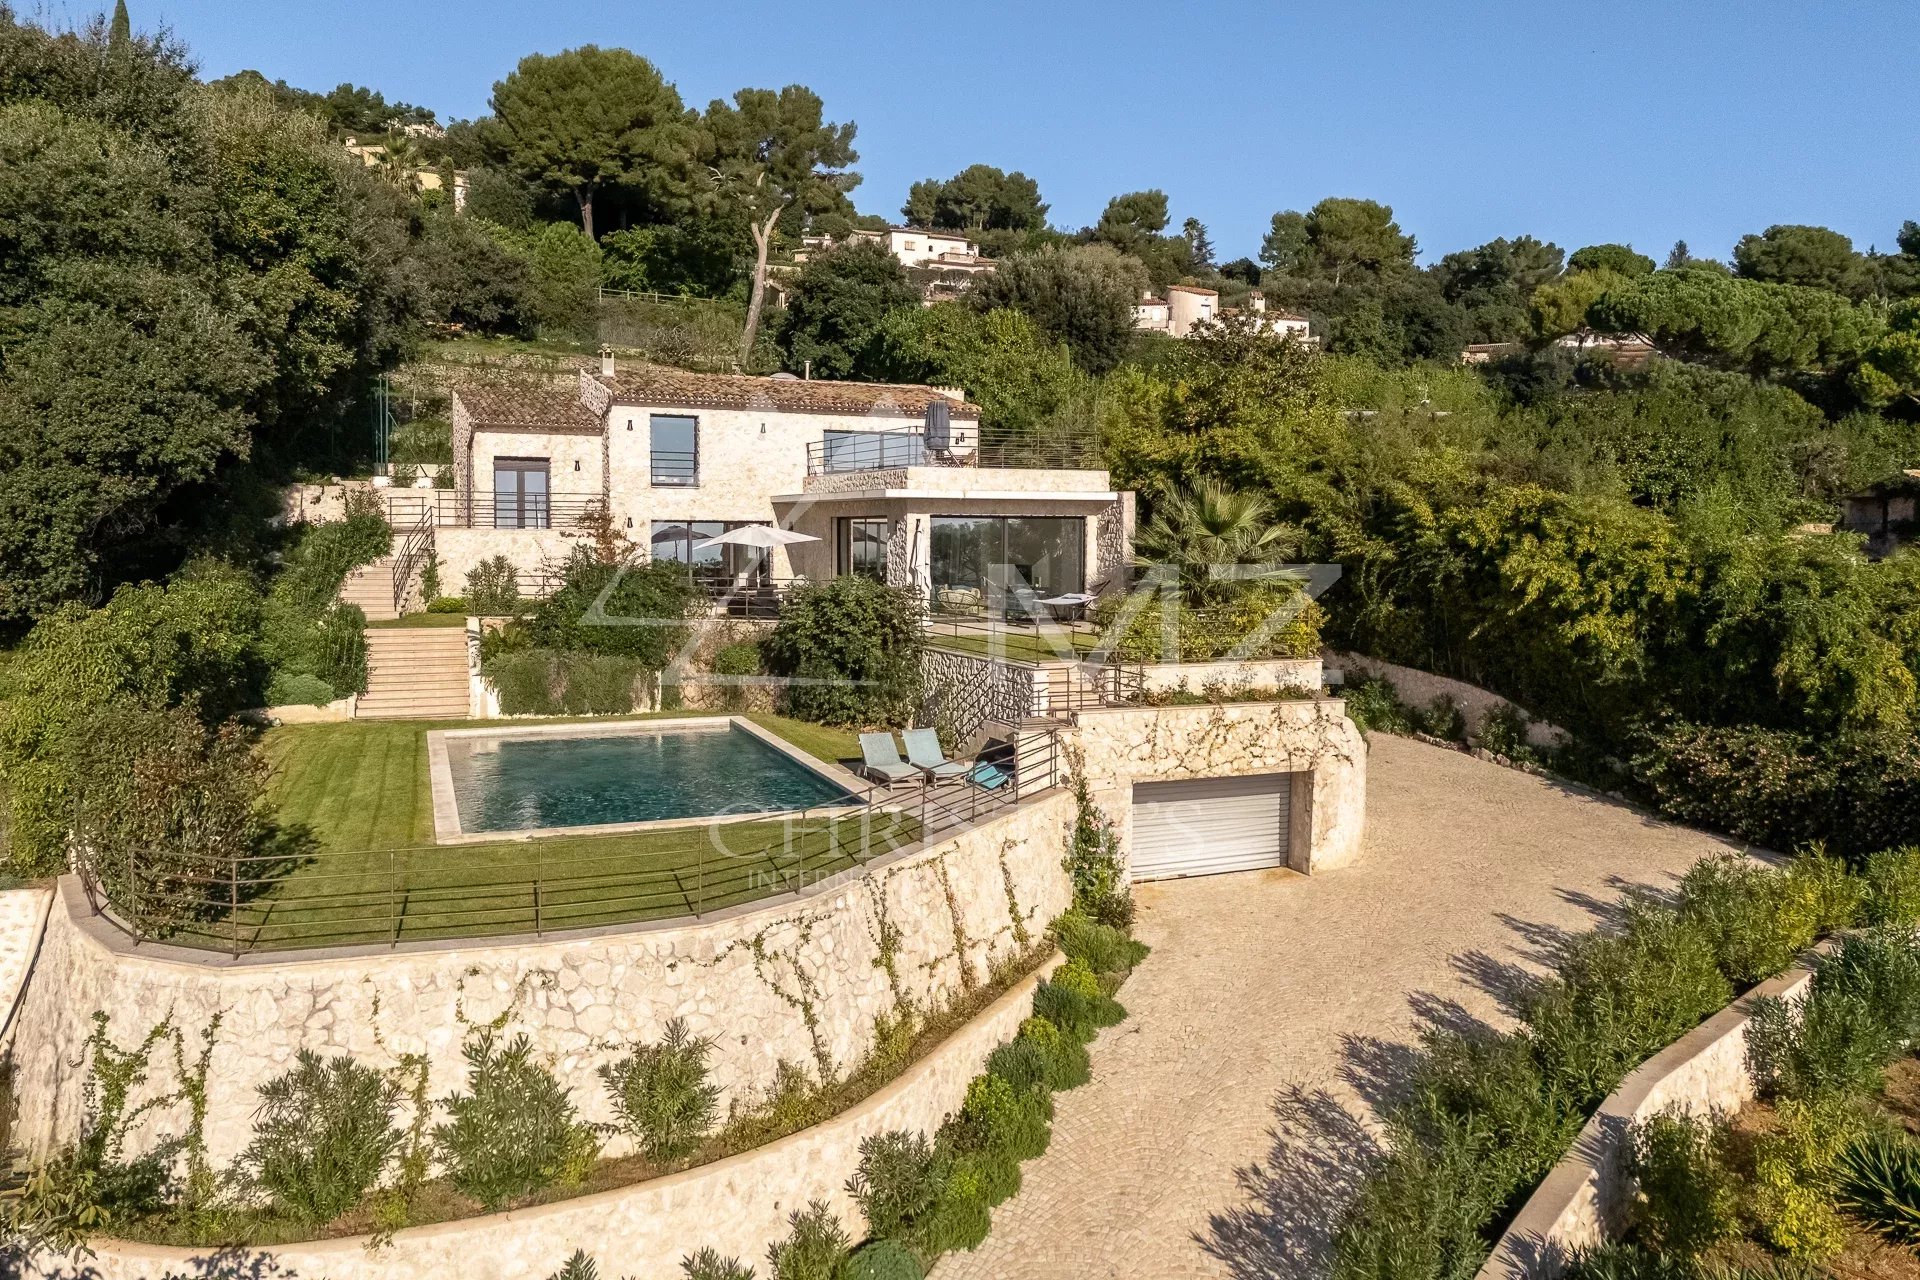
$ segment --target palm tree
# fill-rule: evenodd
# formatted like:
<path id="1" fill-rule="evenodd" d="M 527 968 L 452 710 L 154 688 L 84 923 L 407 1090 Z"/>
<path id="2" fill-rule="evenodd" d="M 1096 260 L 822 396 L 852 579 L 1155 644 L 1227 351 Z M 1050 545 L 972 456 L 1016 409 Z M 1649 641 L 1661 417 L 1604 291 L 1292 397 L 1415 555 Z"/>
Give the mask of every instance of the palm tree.
<path id="1" fill-rule="evenodd" d="M 1195 486 L 1172 489 L 1155 502 L 1152 518 L 1135 536 L 1136 557 L 1144 564 L 1177 567 L 1185 594 L 1196 602 L 1215 597 L 1230 589 L 1232 577 L 1219 571 L 1227 566 L 1273 565 L 1284 561 L 1299 547 L 1300 531 L 1293 525 L 1272 520 L 1269 500 L 1260 492 L 1231 489 L 1212 480 L 1203 480 Z"/>

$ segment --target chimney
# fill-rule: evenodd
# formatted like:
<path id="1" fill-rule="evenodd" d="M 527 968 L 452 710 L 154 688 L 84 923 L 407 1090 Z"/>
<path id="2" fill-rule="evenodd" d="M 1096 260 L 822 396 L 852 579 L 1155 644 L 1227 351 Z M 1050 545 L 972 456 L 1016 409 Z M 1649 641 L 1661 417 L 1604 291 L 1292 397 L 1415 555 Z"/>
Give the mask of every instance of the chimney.
<path id="1" fill-rule="evenodd" d="M 616 369 L 612 348 L 608 345 L 603 345 L 600 350 L 600 377 L 610 380 L 616 376 Z"/>

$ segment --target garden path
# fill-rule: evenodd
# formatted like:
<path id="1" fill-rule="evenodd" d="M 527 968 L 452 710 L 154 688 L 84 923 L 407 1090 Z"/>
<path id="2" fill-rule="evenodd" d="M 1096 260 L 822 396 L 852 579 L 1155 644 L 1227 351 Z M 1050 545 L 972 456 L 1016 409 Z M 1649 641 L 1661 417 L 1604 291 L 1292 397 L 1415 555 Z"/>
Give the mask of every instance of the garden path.
<path id="1" fill-rule="evenodd" d="M 1306 1277 L 1324 1274 L 1331 1225 L 1373 1149 L 1372 1103 L 1396 1087 L 1419 1026 L 1473 1019 L 1507 1026 L 1507 1000 L 1559 936 L 1605 919 L 1629 884 L 1666 888 L 1692 862 L 1728 845 L 1587 793 L 1411 740 L 1372 736 L 1365 853 L 1352 868 L 1309 878 L 1281 870 L 1142 885 L 1137 934 L 1155 950 L 1120 995 L 1132 1016 L 1093 1045 L 1094 1082 L 1059 1098 L 1051 1150 L 1024 1166 L 1024 1190 L 994 1212 L 993 1233 L 977 1252 L 943 1259 L 934 1280 L 1052 1280 Z"/>

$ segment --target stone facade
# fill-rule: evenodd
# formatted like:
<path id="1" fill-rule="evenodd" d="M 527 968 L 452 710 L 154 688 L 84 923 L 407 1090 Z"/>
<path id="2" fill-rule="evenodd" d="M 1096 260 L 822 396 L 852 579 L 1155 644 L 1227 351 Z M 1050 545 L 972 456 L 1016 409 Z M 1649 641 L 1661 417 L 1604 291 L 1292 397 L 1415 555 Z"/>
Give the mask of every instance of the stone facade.
<path id="1" fill-rule="evenodd" d="M 1563 1273 L 1569 1253 L 1601 1243 L 1625 1228 L 1632 1197 L 1626 1170 L 1626 1135 L 1633 1122 L 1674 1107 L 1692 1114 L 1735 1111 L 1757 1095 L 1746 1061 L 1746 1040 L 1754 1000 L 1768 995 L 1793 1003 L 1803 999 L 1810 985 L 1813 971 L 1804 964 L 1762 984 L 1641 1065 L 1600 1106 L 1573 1143 L 1568 1155 L 1549 1173 L 1512 1222 L 1475 1280 L 1551 1280 Z"/>
<path id="2" fill-rule="evenodd" d="M 1061 861 L 1074 815 L 1072 796 L 1056 791 L 928 847 L 912 849 L 790 896 L 692 921 L 582 932 L 576 936 L 229 958 L 148 943 L 136 947 L 89 912 L 75 881 L 66 879 L 17 1020 L 16 1060 L 21 1142 L 39 1153 L 73 1137 L 81 1118 L 84 1071 L 76 1070 L 95 1010 L 105 1010 L 114 1042 L 130 1046 L 168 1016 L 193 1040 L 218 1012 L 222 1021 L 212 1054 L 206 1134 L 214 1161 L 225 1164 L 247 1142 L 258 1085 L 289 1068 L 300 1047 L 391 1066 L 403 1052 L 427 1055 L 436 1097 L 459 1087 L 464 1026 L 499 1018 L 507 1033 L 526 1032 L 590 1120 L 611 1117 L 596 1070 L 680 1016 L 695 1034 L 714 1036 L 713 1078 L 729 1099 L 752 1099 L 773 1080 L 779 1062 L 843 1071 L 868 1053 L 876 1020 L 904 999 L 935 1008 L 980 979 L 994 962 L 1037 940 L 1072 895 Z M 136 1148 L 180 1129 L 182 1115 L 156 1112 L 136 1137 Z M 174 1089 L 171 1053 L 160 1053 L 149 1088 L 160 1094 Z"/>
<path id="3" fill-rule="evenodd" d="M 967 1086 L 993 1048 L 1015 1036 L 1030 1010 L 1037 974 L 1017 984 L 890 1085 L 839 1116 L 763 1147 L 718 1162 L 633 1186 L 526 1209 L 400 1231 L 376 1250 L 367 1236 L 315 1242 L 258 1251 L 225 1250 L 218 1267 L 209 1264 L 212 1252 L 95 1238 L 88 1273 L 102 1280 L 154 1280 L 162 1276 L 232 1275 L 322 1277 L 339 1280 L 538 1280 L 557 1271 L 575 1248 L 597 1255 L 604 1273 L 650 1280 L 680 1280 L 679 1258 L 705 1246 L 759 1267 L 769 1245 L 787 1234 L 787 1213 L 813 1199 L 825 1200 L 855 1236 L 861 1234 L 859 1209 L 844 1188 L 859 1162 L 859 1143 L 866 1137 L 896 1129 L 930 1133 L 964 1101 Z M 63 1259 L 44 1259 L 46 1277 L 71 1277 Z"/>
<path id="4" fill-rule="evenodd" d="M 1141 668 L 1143 686 L 1147 691 L 1160 692 L 1182 690 L 1200 694 L 1217 689 L 1228 695 L 1277 690 L 1285 688 L 1317 693 L 1321 690 L 1323 679 L 1322 661 L 1317 658 L 1303 659 L 1269 659 L 1229 662 L 1156 663 Z"/>
<path id="5" fill-rule="evenodd" d="M 1064 737 L 1081 762 L 1092 797 L 1113 824 L 1123 851 L 1131 852 L 1132 783 L 1286 772 L 1298 775 L 1293 791 L 1290 865 L 1303 872 L 1327 871 L 1348 864 L 1360 854 L 1365 812 L 1366 743 L 1339 699 L 1316 698 L 1274 702 L 1149 708 L 1106 708 L 1079 712 Z"/>

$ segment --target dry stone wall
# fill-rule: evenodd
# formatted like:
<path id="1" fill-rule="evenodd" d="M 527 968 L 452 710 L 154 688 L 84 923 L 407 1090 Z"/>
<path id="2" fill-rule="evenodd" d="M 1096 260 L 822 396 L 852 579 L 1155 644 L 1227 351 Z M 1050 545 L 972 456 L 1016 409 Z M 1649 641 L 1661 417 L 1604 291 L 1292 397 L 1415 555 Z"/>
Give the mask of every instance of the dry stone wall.
<path id="1" fill-rule="evenodd" d="M 596 1070 L 681 1017 L 697 1035 L 715 1037 L 714 1078 L 729 1100 L 752 1100 L 771 1083 L 782 1060 L 817 1071 L 846 1069 L 869 1052 L 876 1020 L 906 1001 L 934 1008 L 981 981 L 995 962 L 1035 944 L 1072 895 L 1061 863 L 1074 814 L 1071 795 L 1056 791 L 955 836 L 814 886 L 804 894 L 705 920 L 549 939 L 235 960 L 147 944 L 136 948 L 89 912 L 76 884 L 65 881 L 18 1018 L 16 1049 L 22 1142 L 39 1153 L 73 1137 L 81 1120 L 84 1071 L 78 1069 L 95 1010 L 107 1011 L 114 1042 L 132 1046 L 165 1017 L 194 1039 L 218 1012 L 222 1020 L 211 1061 L 206 1137 L 214 1161 L 225 1164 L 247 1141 L 258 1085 L 289 1068 L 301 1047 L 390 1067 L 402 1054 L 425 1053 L 437 1096 L 462 1086 L 461 1041 L 468 1025 L 498 1020 L 508 1034 L 526 1032 L 589 1120 L 612 1116 Z M 181 1128 L 185 1115 L 157 1110 L 135 1139 L 137 1149 Z M 150 1091 L 174 1090 L 170 1053 L 157 1054 Z"/>

